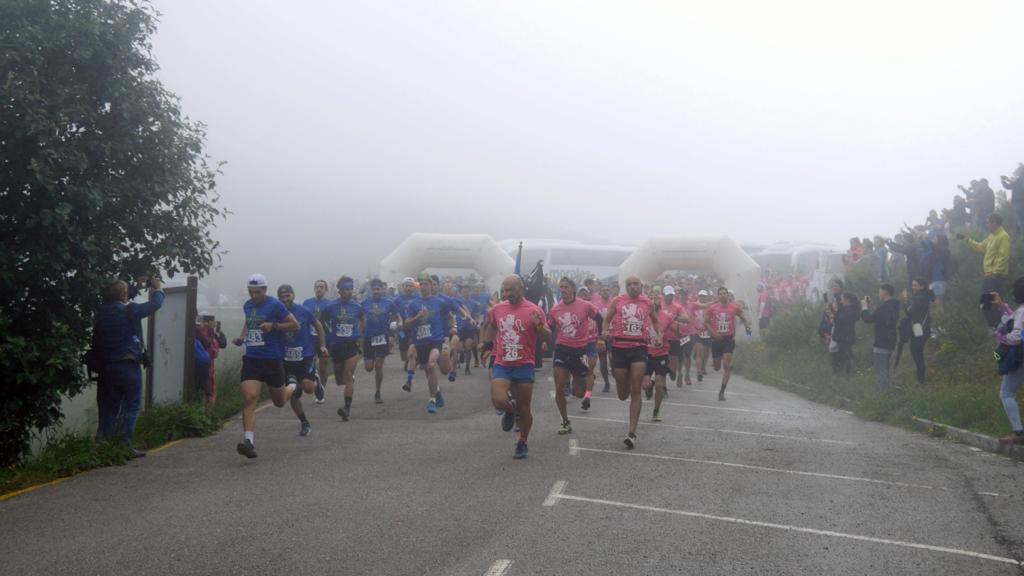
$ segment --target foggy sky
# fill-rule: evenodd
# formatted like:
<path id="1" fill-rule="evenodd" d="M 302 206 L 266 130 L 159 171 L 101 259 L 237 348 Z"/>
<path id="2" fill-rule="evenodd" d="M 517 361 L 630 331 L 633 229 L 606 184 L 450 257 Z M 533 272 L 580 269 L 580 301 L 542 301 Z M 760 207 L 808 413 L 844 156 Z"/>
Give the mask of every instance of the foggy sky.
<path id="1" fill-rule="evenodd" d="M 252 270 L 267 273 L 272 285 L 289 280 L 303 295 L 314 278 L 364 274 L 411 232 L 483 232 L 498 238 L 543 237 L 637 245 L 649 236 L 726 234 L 744 242 L 821 239 L 844 246 L 849 236 L 892 235 L 904 221 L 922 222 L 929 208 L 948 207 L 959 183 L 986 176 L 994 187 L 1024 159 L 1023 3 L 997 2 L 534 2 L 360 2 L 252 0 L 153 0 L 162 17 L 154 47 L 164 85 L 181 97 L 184 112 L 208 125 L 208 153 L 229 163 L 218 183 L 225 205 L 235 213 L 216 233 L 229 251 L 219 280 L 240 283 Z"/>

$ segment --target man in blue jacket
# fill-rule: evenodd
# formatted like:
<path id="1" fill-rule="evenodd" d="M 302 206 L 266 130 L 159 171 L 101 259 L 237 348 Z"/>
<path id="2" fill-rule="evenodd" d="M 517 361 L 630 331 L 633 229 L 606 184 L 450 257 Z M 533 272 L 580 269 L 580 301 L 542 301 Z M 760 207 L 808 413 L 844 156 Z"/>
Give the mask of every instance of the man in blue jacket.
<path id="1" fill-rule="evenodd" d="M 136 285 L 130 286 L 122 281 L 115 281 L 108 286 L 104 295 L 104 302 L 96 312 L 93 340 L 93 350 L 97 352 L 102 362 L 99 374 L 97 399 L 99 420 L 97 440 L 110 440 L 119 438 L 122 443 L 131 449 L 131 458 L 142 457 L 145 453 L 131 448 L 134 430 L 141 404 L 142 386 L 142 373 L 141 366 L 145 357 L 141 320 L 155 313 L 162 305 L 164 298 L 160 280 L 155 277 L 138 279 Z M 143 304 L 131 303 L 131 299 L 138 295 L 141 288 L 149 289 L 149 301 Z"/>
<path id="2" fill-rule="evenodd" d="M 899 302 L 893 297 L 895 290 L 891 284 L 882 284 L 878 291 L 880 303 L 876 309 L 872 307 L 872 300 L 866 296 L 862 305 L 861 319 L 865 322 L 874 325 L 873 360 L 873 367 L 879 382 L 880 389 L 884 392 L 890 390 L 890 372 L 891 358 L 898 341 L 898 327 L 900 312 Z"/>

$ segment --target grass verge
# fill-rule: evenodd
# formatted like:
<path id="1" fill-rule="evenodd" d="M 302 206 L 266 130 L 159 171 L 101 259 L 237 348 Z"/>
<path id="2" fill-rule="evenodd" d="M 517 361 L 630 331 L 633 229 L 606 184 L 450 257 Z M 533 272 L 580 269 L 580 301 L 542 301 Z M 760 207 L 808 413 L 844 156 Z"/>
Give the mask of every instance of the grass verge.
<path id="1" fill-rule="evenodd" d="M 208 436 L 220 430 L 224 421 L 241 412 L 243 401 L 238 384 L 241 366 L 240 354 L 219 360 L 217 368 L 218 402 L 211 410 L 200 404 L 172 404 L 155 406 L 141 413 L 137 422 L 134 441 L 137 448 L 151 449 L 181 438 Z M 28 488 L 71 476 L 91 469 L 124 464 L 128 461 L 128 450 L 116 443 L 96 442 L 90 435 L 69 433 L 49 441 L 40 453 L 22 463 L 0 470 L 0 498 Z M 265 388 L 260 397 L 264 400 L 270 397 Z"/>

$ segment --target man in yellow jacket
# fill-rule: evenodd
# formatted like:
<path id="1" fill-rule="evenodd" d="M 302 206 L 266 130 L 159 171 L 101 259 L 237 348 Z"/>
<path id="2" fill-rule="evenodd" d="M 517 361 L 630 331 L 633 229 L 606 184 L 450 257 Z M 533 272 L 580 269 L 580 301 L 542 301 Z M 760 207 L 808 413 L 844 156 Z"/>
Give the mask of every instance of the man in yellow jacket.
<path id="1" fill-rule="evenodd" d="M 980 242 L 967 238 L 962 235 L 957 235 L 966 240 L 973 249 L 984 254 L 983 263 L 984 278 L 982 294 L 990 294 L 994 292 L 1001 294 L 1005 294 L 1006 281 L 1009 273 L 1009 262 L 1011 251 L 1011 240 L 1007 232 L 1002 226 L 1002 217 L 997 213 L 992 213 L 987 220 L 990 235 Z M 991 324 L 992 318 L 989 318 Z"/>

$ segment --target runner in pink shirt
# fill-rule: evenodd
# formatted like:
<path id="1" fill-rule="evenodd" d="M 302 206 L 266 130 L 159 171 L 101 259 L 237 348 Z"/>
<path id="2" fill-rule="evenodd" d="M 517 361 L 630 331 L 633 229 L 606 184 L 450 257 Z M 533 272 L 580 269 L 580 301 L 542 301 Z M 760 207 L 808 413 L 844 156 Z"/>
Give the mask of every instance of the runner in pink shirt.
<path id="1" fill-rule="evenodd" d="M 663 290 L 664 298 L 661 308 L 672 315 L 675 320 L 664 330 L 665 338 L 670 349 L 669 356 L 669 377 L 674 381 L 679 381 L 679 364 L 682 353 L 683 323 L 689 323 L 690 319 L 686 308 L 677 300 L 676 291 L 672 286 L 665 286 Z"/>
<path id="2" fill-rule="evenodd" d="M 653 329 L 655 333 L 654 341 L 656 345 L 662 345 L 662 335 L 660 327 L 656 323 L 652 324 L 652 304 L 648 298 L 642 295 L 642 283 L 638 277 L 632 276 L 625 279 L 626 293 L 619 296 L 612 301 L 604 319 L 604 334 L 612 336 L 612 366 L 619 399 L 623 401 L 630 398 L 629 419 L 629 430 L 624 442 L 627 448 L 633 449 L 637 443 L 636 431 L 642 406 L 641 392 L 647 365 L 648 329 Z"/>
<path id="3" fill-rule="evenodd" d="M 509 276 L 503 282 L 501 288 L 501 301 L 493 306 L 488 314 L 485 330 L 481 340 L 492 343 L 495 364 L 492 370 L 491 390 L 493 404 L 497 410 L 502 411 L 502 430 L 508 431 L 512 430 L 517 414 L 519 418 L 520 436 L 515 448 L 514 459 L 526 458 L 528 451 L 527 442 L 533 419 L 531 405 L 535 375 L 535 352 L 538 339 L 545 340 L 550 337 L 543 310 L 535 304 L 523 298 L 525 287 L 520 276 Z"/>
<path id="4" fill-rule="evenodd" d="M 603 315 L 598 309 L 598 314 L 589 320 L 589 335 L 588 342 L 585 348 L 587 363 L 589 371 L 586 383 L 586 393 L 581 405 L 582 410 L 589 410 L 593 387 L 595 382 L 595 368 L 599 357 L 598 344 L 603 343 L 600 339 L 601 330 L 603 322 Z M 592 294 L 589 288 L 585 286 L 579 289 L 578 298 L 592 303 Z"/>
<path id="5" fill-rule="evenodd" d="M 709 290 L 705 289 L 698 294 L 698 301 L 691 307 L 691 316 L 693 320 L 694 328 L 697 332 L 695 336 L 694 353 L 697 364 L 697 381 L 702 382 L 707 373 L 707 361 L 711 351 L 712 339 L 710 331 L 706 328 L 706 309 L 714 303 Z"/>
<path id="6" fill-rule="evenodd" d="M 665 377 L 669 372 L 669 361 L 671 347 L 667 340 L 663 338 L 660 342 L 656 340 L 657 332 L 653 323 L 648 329 L 648 357 L 646 365 L 644 388 L 649 401 L 654 394 L 655 405 L 651 421 L 661 422 L 660 411 L 661 404 L 665 393 Z M 663 335 L 670 330 L 675 330 L 674 325 L 678 323 L 677 316 L 674 312 L 662 307 L 655 303 L 654 308 L 657 324 Z M 653 387 L 651 383 L 649 378 L 653 378 Z"/>
<path id="7" fill-rule="evenodd" d="M 741 306 L 731 300 L 731 295 L 727 288 L 723 286 L 718 289 L 718 302 L 708 307 L 705 316 L 705 324 L 712 336 L 712 354 L 716 372 L 724 367 L 719 397 L 720 402 L 725 400 L 725 391 L 731 375 L 732 362 L 735 345 L 736 318 L 743 322 L 749 336 L 751 330 L 750 325 L 743 313 Z"/>
<path id="8" fill-rule="evenodd" d="M 591 391 L 587 389 L 587 382 L 590 371 L 586 362 L 586 348 L 591 336 L 591 323 L 598 313 L 595 307 L 590 303 L 577 297 L 576 282 L 564 276 L 559 282 L 561 301 L 552 308 L 547 321 L 556 334 L 553 377 L 555 385 L 555 401 L 563 422 L 557 432 L 562 435 L 572 433 L 572 427 L 567 415 L 567 406 L 564 391 L 571 381 L 573 394 L 578 398 L 583 398 L 583 407 L 589 408 Z"/>

